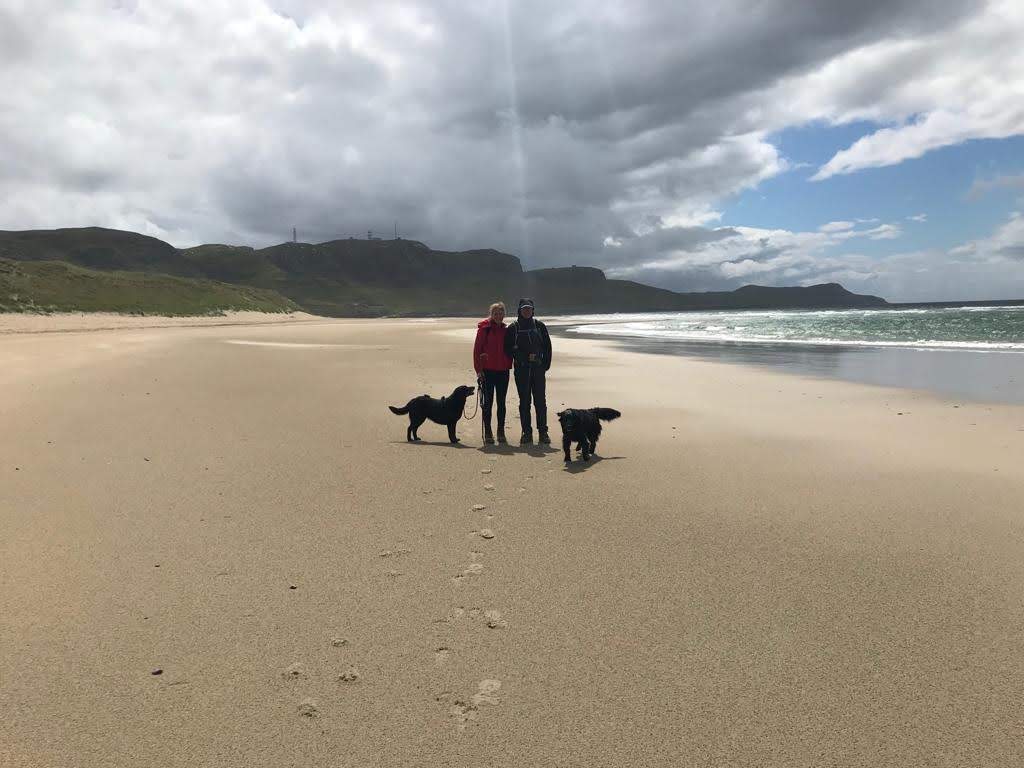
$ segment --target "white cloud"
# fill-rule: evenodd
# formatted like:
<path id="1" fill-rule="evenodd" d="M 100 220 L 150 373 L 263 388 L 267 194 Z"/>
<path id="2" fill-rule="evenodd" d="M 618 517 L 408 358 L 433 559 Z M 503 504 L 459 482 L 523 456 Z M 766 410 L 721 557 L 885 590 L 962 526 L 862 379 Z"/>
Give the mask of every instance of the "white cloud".
<path id="1" fill-rule="evenodd" d="M 1014 263 L 1019 267 L 1024 265 L 1024 213 L 1014 212 L 1005 224 L 1001 226 L 988 238 L 968 242 L 952 250 L 951 254 L 958 257 L 965 257 L 975 262 L 983 262 L 991 264 Z"/>
<path id="2" fill-rule="evenodd" d="M 891 165 L 922 156 L 929 151 L 970 140 L 1006 138 L 1024 133 L 1024 50 L 1024 6 L 1016 0 L 990 2 L 960 25 L 948 27 L 936 34 L 915 39 L 897 38 L 870 43 L 835 59 L 802 84 L 808 89 L 802 100 L 805 111 L 835 123 L 863 119 L 893 124 L 857 140 L 853 145 L 836 153 L 812 178 L 819 180 L 868 168 Z"/>
<path id="3" fill-rule="evenodd" d="M 910 221 L 921 223 L 926 222 L 928 217 L 926 213 L 920 213 L 922 214 L 912 215 L 905 218 Z"/>
<path id="4" fill-rule="evenodd" d="M 976 200 L 980 198 L 990 191 L 998 189 L 1019 189 L 1024 190 L 1024 174 L 1011 174 L 1009 175 L 999 175 L 993 178 L 975 180 L 967 194 L 968 200 Z"/>
<path id="5" fill-rule="evenodd" d="M 990 114 L 984 105 L 980 114 L 973 114 L 969 111 L 954 111 L 936 108 L 914 122 L 894 128 L 884 128 L 860 139 L 850 147 L 837 153 L 813 176 L 811 180 L 822 180 L 837 174 L 846 174 L 866 168 L 893 165 L 908 159 L 917 158 L 934 149 L 974 139 L 993 138 L 1004 138 L 1024 133 L 1024 108 L 1014 105 L 1002 105 L 997 114 Z"/>
<path id="6" fill-rule="evenodd" d="M 824 232 L 837 232 L 854 229 L 855 225 L 855 222 L 849 221 L 833 221 L 819 227 L 819 231 Z"/>
<path id="7" fill-rule="evenodd" d="M 798 232 L 740 227 L 707 231 L 706 237 L 695 231 L 665 258 L 631 259 L 609 270 L 611 276 L 640 280 L 657 279 L 660 283 L 679 289 L 711 290 L 733 287 L 740 282 L 774 285 L 842 282 L 849 290 L 880 295 L 892 301 L 958 300 L 1024 297 L 1024 214 L 1015 213 L 988 238 L 972 241 L 946 251 L 938 249 L 879 255 L 839 251 L 847 244 L 846 232 Z"/>
<path id="8" fill-rule="evenodd" d="M 898 224 L 883 224 L 861 233 L 873 240 L 895 239 L 902 235 L 902 231 Z"/>

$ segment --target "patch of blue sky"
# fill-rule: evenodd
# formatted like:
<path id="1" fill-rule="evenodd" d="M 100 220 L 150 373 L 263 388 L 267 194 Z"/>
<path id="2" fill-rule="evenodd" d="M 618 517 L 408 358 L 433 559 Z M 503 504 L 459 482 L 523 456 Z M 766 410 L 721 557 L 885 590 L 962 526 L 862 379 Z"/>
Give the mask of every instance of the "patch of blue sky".
<path id="1" fill-rule="evenodd" d="M 878 219 L 878 223 L 898 223 L 904 232 L 900 238 L 879 241 L 859 237 L 839 247 L 867 254 L 951 248 L 969 240 L 987 237 L 1022 205 L 1023 191 L 1017 188 L 995 186 L 978 195 L 968 195 L 976 181 L 1024 173 L 1024 136 L 997 140 L 976 140 L 936 150 L 892 166 L 865 169 L 815 182 L 809 178 L 836 153 L 883 126 L 865 122 L 837 126 L 818 123 L 786 130 L 769 138 L 794 168 L 730 199 L 722 207 L 721 225 L 747 226 L 810 232 L 829 222 Z M 923 223 L 909 219 L 922 213 L 928 217 Z"/>

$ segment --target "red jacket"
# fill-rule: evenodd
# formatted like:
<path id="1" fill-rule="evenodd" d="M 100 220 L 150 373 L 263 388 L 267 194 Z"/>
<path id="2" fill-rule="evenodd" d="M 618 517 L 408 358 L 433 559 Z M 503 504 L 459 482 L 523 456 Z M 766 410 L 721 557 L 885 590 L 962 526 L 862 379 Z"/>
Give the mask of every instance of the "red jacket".
<path id="1" fill-rule="evenodd" d="M 504 324 L 494 324 L 489 318 L 479 322 L 473 353 L 474 368 L 478 374 L 484 370 L 504 371 L 511 369 L 513 363 L 511 358 L 506 355 L 504 349 L 504 340 L 506 329 Z M 481 359 L 481 353 L 486 353 L 488 357 Z"/>

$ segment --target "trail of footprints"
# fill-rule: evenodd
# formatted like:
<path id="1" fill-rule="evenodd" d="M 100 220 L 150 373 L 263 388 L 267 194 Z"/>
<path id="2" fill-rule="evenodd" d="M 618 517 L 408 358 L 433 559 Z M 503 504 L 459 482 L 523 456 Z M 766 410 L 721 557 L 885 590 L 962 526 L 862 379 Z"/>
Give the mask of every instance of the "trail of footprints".
<path id="1" fill-rule="evenodd" d="M 299 702 L 297 710 L 300 717 L 309 718 L 317 718 L 320 714 L 320 701 L 312 697 L 306 697 Z M 301 663 L 296 662 L 284 668 L 280 673 L 281 678 L 287 681 L 297 681 L 306 680 L 310 677 Z M 356 683 L 360 680 L 361 674 L 355 666 L 350 664 L 335 678 L 338 683 L 344 685 Z M 348 640 L 340 637 L 333 637 L 329 644 L 334 648 L 342 648 L 348 645 Z"/>
<path id="2" fill-rule="evenodd" d="M 477 685 L 477 690 L 469 695 L 445 690 L 436 696 L 436 700 L 445 706 L 457 732 L 461 732 L 478 721 L 483 708 L 499 705 L 499 694 L 502 684 L 500 680 L 484 678 Z M 435 620 L 434 624 L 453 625 L 462 621 L 477 623 L 488 631 L 501 631 L 509 629 L 509 622 L 499 610 L 472 606 L 457 606 L 445 617 Z M 455 587 L 461 587 L 484 573 L 484 551 L 474 549 L 469 552 L 469 561 L 464 569 L 450 578 Z M 320 714 L 320 703 L 318 699 L 310 697 L 300 700 L 297 710 L 301 718 L 317 718 Z M 280 671 L 281 678 L 288 681 L 306 680 L 309 676 L 301 663 L 293 663 Z M 440 670 L 447 666 L 453 653 L 451 645 L 441 645 L 433 652 L 433 666 Z M 487 545 L 498 537 L 492 528 L 482 527 L 468 531 L 467 537 Z M 361 678 L 359 670 L 350 664 L 335 677 L 339 685 L 357 684 Z M 397 547 L 378 552 L 378 558 L 388 563 L 396 563 L 412 551 L 408 548 Z M 330 641 L 332 647 L 338 649 L 348 646 L 348 639 L 334 636 Z M 402 576 L 402 572 L 393 568 L 385 571 L 385 576 L 392 579 Z M 487 504 L 473 504 L 472 512 L 479 513 L 487 511 Z M 495 490 L 495 485 L 489 482 L 482 487 L 490 493 Z M 482 475 L 492 475 L 492 469 L 480 469 Z M 486 514 L 487 520 L 493 519 L 494 514 Z"/>
<path id="3" fill-rule="evenodd" d="M 476 692 L 468 695 L 445 690 L 435 699 L 447 707 L 447 713 L 453 722 L 457 732 L 461 732 L 478 721 L 482 708 L 499 705 L 499 694 L 502 684 L 500 680 L 485 678 L 478 683 Z M 510 623 L 499 610 L 476 607 L 458 606 L 447 616 L 436 620 L 435 624 L 452 625 L 462 621 L 478 622 L 489 631 L 494 630 L 499 631 L 508 629 Z M 474 549 L 469 552 L 469 561 L 464 569 L 450 578 L 455 587 L 465 587 L 484 572 L 484 551 Z M 475 541 L 487 544 L 486 549 L 497 536 L 491 527 L 480 527 L 469 531 L 467 537 Z M 452 654 L 452 647 L 443 644 L 434 651 L 434 667 L 442 668 L 448 663 Z M 487 512 L 487 504 L 477 503 L 472 506 L 473 513 Z M 486 482 L 483 486 L 484 491 L 495 492 L 495 485 L 491 482 Z M 486 468 L 479 471 L 485 476 L 492 474 L 492 469 Z M 487 513 L 485 518 L 490 521 L 495 515 Z"/>

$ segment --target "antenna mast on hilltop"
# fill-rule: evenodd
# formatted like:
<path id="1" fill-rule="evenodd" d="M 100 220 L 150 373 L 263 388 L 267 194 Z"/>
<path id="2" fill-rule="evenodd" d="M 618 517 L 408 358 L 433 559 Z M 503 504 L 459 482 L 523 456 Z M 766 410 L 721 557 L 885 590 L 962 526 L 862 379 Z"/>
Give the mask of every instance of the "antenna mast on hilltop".
<path id="1" fill-rule="evenodd" d="M 297 230 L 294 226 L 293 229 L 293 242 L 297 244 Z"/>
<path id="2" fill-rule="evenodd" d="M 397 226 L 397 222 L 396 220 L 394 227 L 394 239 L 397 240 L 399 239 Z"/>

